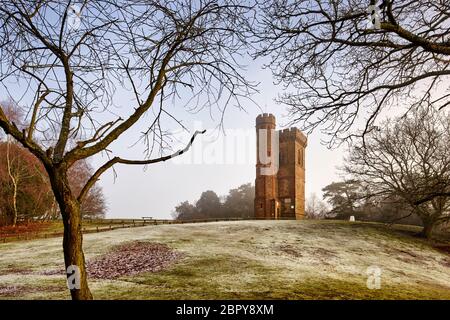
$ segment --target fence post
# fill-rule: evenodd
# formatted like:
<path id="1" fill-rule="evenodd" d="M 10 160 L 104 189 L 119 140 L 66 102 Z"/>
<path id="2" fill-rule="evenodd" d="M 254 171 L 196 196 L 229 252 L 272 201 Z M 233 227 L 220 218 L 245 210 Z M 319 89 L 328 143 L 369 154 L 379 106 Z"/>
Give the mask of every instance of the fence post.
<path id="1" fill-rule="evenodd" d="M 99 232 L 99 227 L 97 226 L 96 228 L 96 232 Z"/>

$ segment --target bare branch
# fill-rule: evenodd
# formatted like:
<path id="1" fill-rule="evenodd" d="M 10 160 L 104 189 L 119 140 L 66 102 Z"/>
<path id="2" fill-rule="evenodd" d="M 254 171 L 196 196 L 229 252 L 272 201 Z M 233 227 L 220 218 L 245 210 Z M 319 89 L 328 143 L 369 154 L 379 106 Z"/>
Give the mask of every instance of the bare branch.
<path id="1" fill-rule="evenodd" d="M 172 155 L 163 156 L 158 158 L 145 160 L 134 160 L 124 159 L 119 157 L 115 157 L 110 160 L 100 167 L 92 176 L 83 188 L 78 197 L 78 201 L 81 203 L 83 199 L 98 180 L 101 175 L 115 164 L 141 165 L 145 165 L 163 162 L 183 154 L 183 153 L 187 152 L 192 145 L 195 139 L 198 134 L 203 134 L 207 131 L 205 130 L 201 131 L 197 131 L 194 133 L 186 147 L 171 154 Z"/>

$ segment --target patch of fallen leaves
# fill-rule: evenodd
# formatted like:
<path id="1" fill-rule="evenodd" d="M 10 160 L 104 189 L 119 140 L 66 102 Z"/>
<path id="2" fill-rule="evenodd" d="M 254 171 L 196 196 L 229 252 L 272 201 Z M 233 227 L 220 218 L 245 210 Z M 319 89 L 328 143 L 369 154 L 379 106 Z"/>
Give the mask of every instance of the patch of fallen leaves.
<path id="1" fill-rule="evenodd" d="M 5 285 L 0 285 L 0 296 L 13 296 L 23 292 L 23 289 L 18 287 L 19 286 Z"/>
<path id="2" fill-rule="evenodd" d="M 61 286 L 57 286 L 37 287 L 32 287 L 21 285 L 0 285 L 0 297 L 19 297 L 24 294 L 27 293 L 31 293 L 47 291 L 59 291 L 61 290 Z"/>
<path id="3" fill-rule="evenodd" d="M 280 251 L 287 254 L 287 255 L 295 257 L 302 257 L 302 255 L 296 248 L 291 245 L 280 245 L 279 248 Z"/>
<path id="4" fill-rule="evenodd" d="M 37 273 L 40 275 L 50 276 L 57 275 L 63 275 L 65 274 L 64 269 L 51 269 L 49 270 L 45 270 L 41 272 Z"/>
<path id="5" fill-rule="evenodd" d="M 28 268 L 24 268 L 16 267 L 11 265 L 7 268 L 2 270 L 0 270 L 0 275 L 6 275 L 13 274 L 26 275 L 33 274 L 33 270 Z"/>
<path id="6" fill-rule="evenodd" d="M 124 276 L 135 275 L 144 272 L 157 272 L 165 269 L 183 257 L 183 254 L 175 251 L 166 245 L 157 243 L 143 242 L 136 241 L 118 246 L 108 253 L 100 257 L 86 262 L 86 266 L 88 277 L 98 279 L 113 279 Z M 64 275 L 64 269 L 53 269 L 51 270 L 45 270 L 39 274 L 46 275 Z"/>
<path id="7" fill-rule="evenodd" d="M 86 266 L 89 277 L 100 279 L 113 279 L 124 276 L 135 275 L 144 272 L 157 272 L 165 269 L 174 263 L 182 257 L 181 253 L 175 251 L 164 244 L 144 242 L 135 242 L 119 246 L 109 253 L 99 258 L 87 262 Z"/>

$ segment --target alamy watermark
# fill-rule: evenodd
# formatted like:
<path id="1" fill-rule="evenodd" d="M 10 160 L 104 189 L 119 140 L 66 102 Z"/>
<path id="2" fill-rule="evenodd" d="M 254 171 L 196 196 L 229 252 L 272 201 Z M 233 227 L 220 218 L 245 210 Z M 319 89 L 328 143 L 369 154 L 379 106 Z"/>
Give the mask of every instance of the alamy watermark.
<path id="1" fill-rule="evenodd" d="M 260 169 L 260 175 L 274 175 L 278 172 L 279 166 L 279 132 L 275 130 L 271 129 L 258 129 L 258 159 L 260 164 L 263 165 Z M 269 138 L 270 136 L 270 149 L 269 146 Z"/>
<path id="2" fill-rule="evenodd" d="M 81 9 L 80 5 L 76 4 L 74 4 L 69 6 L 67 14 L 67 23 L 68 29 L 69 31 L 73 31 L 78 30 L 81 24 Z"/>
<path id="3" fill-rule="evenodd" d="M 180 165 L 255 165 L 256 161 L 257 143 L 257 139 L 256 130 L 252 128 L 237 128 L 233 129 L 226 129 L 222 132 L 212 129 L 208 129 L 205 134 L 198 135 L 189 150 L 181 155 L 171 159 L 172 163 Z M 274 130 L 265 130 L 263 129 L 258 131 L 259 151 L 259 160 L 265 167 L 263 174 L 272 174 L 278 170 L 278 156 L 279 150 L 278 133 Z M 171 132 L 171 139 L 175 143 L 171 146 L 173 150 L 184 148 L 192 136 L 192 132 L 203 131 L 204 128 L 201 122 L 195 121 L 189 131 L 185 130 L 175 131 Z M 268 143 L 268 136 L 270 136 L 270 142 Z"/>
<path id="4" fill-rule="evenodd" d="M 371 5 L 369 5 L 368 10 L 369 17 L 368 22 L 368 27 L 372 29 L 381 29 L 381 20 L 380 9 L 379 5 L 375 2 L 375 4 Z"/>
<path id="5" fill-rule="evenodd" d="M 74 265 L 69 265 L 66 270 L 67 278 L 67 285 L 70 291 L 71 290 L 77 290 L 81 289 L 81 274 L 80 269 L 78 266 Z"/>
<path id="6" fill-rule="evenodd" d="M 279 132 L 275 130 L 263 129 L 259 129 L 257 133 L 254 128 L 238 129 L 225 129 L 223 133 L 216 130 L 206 130 L 206 133 L 198 136 L 188 150 L 181 155 L 171 159 L 172 163 L 179 165 L 250 165 L 254 166 L 258 161 L 261 175 L 275 175 L 279 168 Z M 192 136 L 192 132 L 196 132 L 203 131 L 203 127 L 201 122 L 195 121 L 191 132 L 185 130 L 175 131 L 171 132 L 171 140 L 175 141 L 175 144 L 171 146 L 174 152 L 177 149 L 183 149 Z"/>
<path id="7" fill-rule="evenodd" d="M 383 270 L 380 266 L 376 265 L 371 265 L 365 268 L 360 266 L 350 265 L 339 265 L 335 268 L 341 273 L 350 274 L 357 277 L 362 280 L 362 283 L 370 290 L 377 290 L 381 289 L 382 285 L 382 276 Z"/>
<path id="8" fill-rule="evenodd" d="M 374 265 L 367 267 L 366 273 L 368 278 L 367 279 L 366 284 L 367 288 L 372 290 L 377 289 L 381 289 L 381 281 L 382 269 L 378 266 Z"/>

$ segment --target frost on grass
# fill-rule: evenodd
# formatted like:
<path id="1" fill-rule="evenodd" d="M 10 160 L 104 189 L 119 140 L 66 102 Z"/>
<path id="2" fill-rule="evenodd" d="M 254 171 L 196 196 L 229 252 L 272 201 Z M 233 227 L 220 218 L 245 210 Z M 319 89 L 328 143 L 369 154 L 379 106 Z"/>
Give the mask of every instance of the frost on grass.
<path id="1" fill-rule="evenodd" d="M 120 229 L 102 233 L 86 234 L 84 246 L 89 270 L 104 270 L 97 276 L 90 274 L 89 280 L 95 298 L 100 299 L 450 299 L 450 256 L 445 248 L 436 249 L 428 242 L 413 236 L 418 230 L 402 226 L 387 228 L 383 224 L 324 220 L 301 220 L 297 221 L 243 221 L 149 226 L 130 229 Z M 54 299 L 69 298 L 65 284 L 64 265 L 60 239 L 40 239 L 26 242 L 0 244 L 0 286 L 17 286 L 14 296 L 27 299 Z M 382 268 L 381 287 L 378 291 L 367 288 L 367 268 L 375 266 Z M 11 289 L 4 288 L 5 294 L 0 293 L 0 297 L 12 297 Z M 181 263 L 174 264 L 181 255 L 185 254 Z M 41 273 L 55 268 L 56 273 Z M 47 289 L 57 285 L 60 291 Z M 121 281 L 123 276 L 128 276 L 126 281 Z M 33 293 L 28 288 L 36 288 Z"/>
<path id="2" fill-rule="evenodd" d="M 144 272 L 157 272 L 165 269 L 181 258 L 181 254 L 173 250 L 165 244 L 142 242 L 134 242 L 130 244 L 120 245 L 111 252 L 103 256 L 92 261 L 87 261 L 87 270 L 90 277 L 98 279 L 113 279 L 124 276 L 135 275 Z"/>

